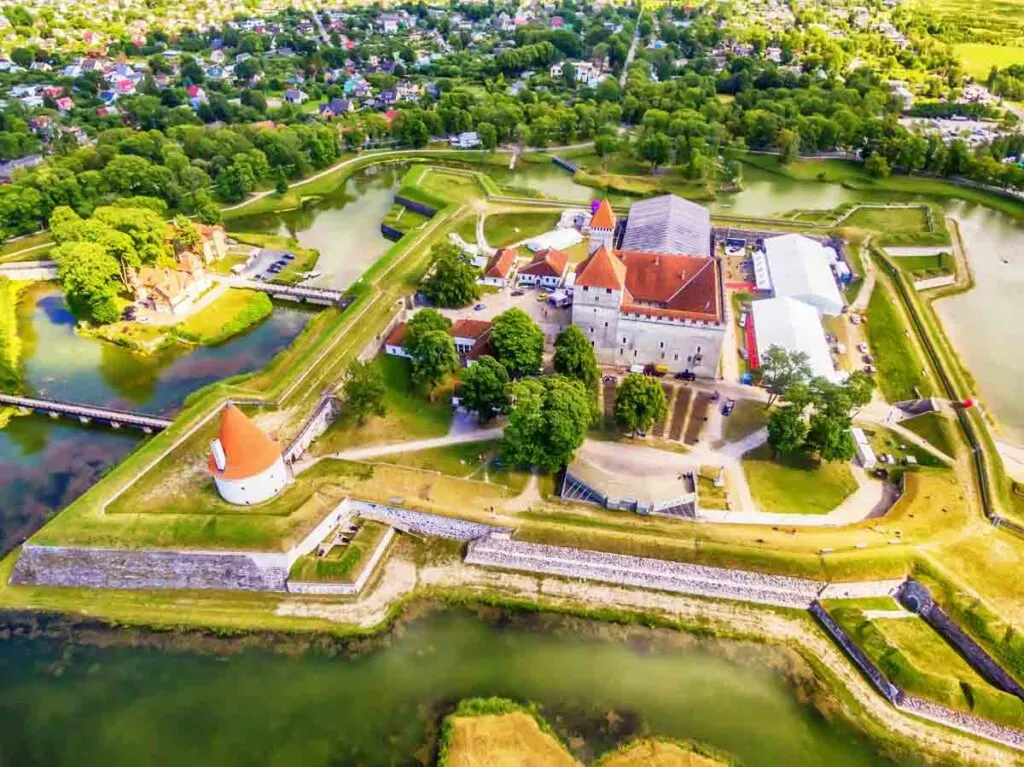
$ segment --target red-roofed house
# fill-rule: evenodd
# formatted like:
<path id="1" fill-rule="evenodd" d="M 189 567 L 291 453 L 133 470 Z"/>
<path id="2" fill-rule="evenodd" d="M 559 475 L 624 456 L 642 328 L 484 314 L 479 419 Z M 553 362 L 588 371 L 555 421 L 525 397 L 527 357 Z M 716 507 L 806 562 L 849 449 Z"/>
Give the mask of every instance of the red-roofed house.
<path id="1" fill-rule="evenodd" d="M 526 266 L 519 269 L 518 282 L 522 285 L 538 285 L 545 288 L 556 289 L 561 286 L 568 268 L 568 255 L 563 251 L 555 249 L 545 249 L 536 252 L 532 261 Z"/>
<path id="2" fill-rule="evenodd" d="M 517 263 L 517 255 L 515 250 L 510 248 L 499 248 L 485 268 L 482 276 L 478 279 L 478 283 L 503 288 L 510 284 L 515 276 Z"/>
<path id="3" fill-rule="evenodd" d="M 492 325 L 490 321 L 469 318 L 457 320 L 450 329 L 456 350 L 462 359 L 464 365 L 469 366 L 478 358 L 485 354 L 493 355 L 493 350 L 490 344 Z M 403 322 L 396 325 L 385 339 L 384 350 L 386 354 L 411 359 L 411 355 L 405 346 L 408 330 L 407 323 Z"/>
<path id="4" fill-rule="evenodd" d="M 490 335 L 492 327 L 491 321 L 471 319 L 460 319 L 453 324 L 451 331 L 457 352 L 461 355 L 468 355 L 475 346 Z"/>
<path id="5" fill-rule="evenodd" d="M 718 260 L 702 255 L 670 254 L 628 250 L 618 252 L 602 244 L 589 257 L 577 266 L 573 297 L 572 320 L 590 340 L 599 361 L 608 364 L 658 364 L 676 372 L 689 370 L 703 377 L 716 377 L 720 350 L 725 331 L 721 272 Z M 606 219 L 600 207 L 594 217 L 601 224 L 615 223 L 610 208 Z"/>
<path id="6" fill-rule="evenodd" d="M 390 332 L 385 341 L 385 353 L 392 356 L 399 356 L 409 359 L 412 355 L 404 348 L 404 343 L 408 330 L 407 322 L 400 322 Z"/>

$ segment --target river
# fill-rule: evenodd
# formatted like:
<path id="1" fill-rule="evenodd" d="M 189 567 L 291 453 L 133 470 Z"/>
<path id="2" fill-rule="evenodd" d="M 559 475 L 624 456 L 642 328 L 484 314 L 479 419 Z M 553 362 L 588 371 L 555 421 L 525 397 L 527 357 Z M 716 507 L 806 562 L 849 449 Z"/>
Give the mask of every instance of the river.
<path id="1" fill-rule="evenodd" d="M 75 321 L 56 286 L 40 283 L 24 297 L 20 310 L 19 324 L 24 343 L 23 356 L 25 386 L 28 394 L 83 403 L 164 414 L 175 412 L 187 395 L 217 380 L 262 368 L 270 359 L 294 340 L 312 314 L 304 309 L 277 304 L 272 315 L 261 324 L 217 347 L 192 347 L 176 345 L 151 355 L 140 355 L 113 344 L 81 336 L 74 331 Z M 100 475 L 134 448 L 142 436 L 135 431 L 117 431 L 34 415 L 13 418 L 7 428 L 0 430 L 0 554 L 35 530 L 51 512 L 63 508 L 98 479 Z"/>
<path id="2" fill-rule="evenodd" d="M 29 767 L 36 765 L 131 767 L 138 765 L 275 765 L 389 767 L 430 763 L 439 718 L 461 698 L 494 695 L 538 703 L 560 734 L 583 737 L 587 759 L 645 732 L 698 740 L 732 752 L 748 767 L 854 767 L 887 764 L 859 735 L 800 701 L 779 670 L 795 663 L 787 650 L 731 641 L 705 640 L 670 631 L 620 627 L 548 615 L 487 612 L 479 616 L 467 611 L 435 612 L 407 623 L 354 657 L 317 650 L 281 655 L 264 651 L 220 652 L 208 643 L 203 652 L 73 645 L 46 639 L 13 639 L 0 643 L 0 763 Z"/>

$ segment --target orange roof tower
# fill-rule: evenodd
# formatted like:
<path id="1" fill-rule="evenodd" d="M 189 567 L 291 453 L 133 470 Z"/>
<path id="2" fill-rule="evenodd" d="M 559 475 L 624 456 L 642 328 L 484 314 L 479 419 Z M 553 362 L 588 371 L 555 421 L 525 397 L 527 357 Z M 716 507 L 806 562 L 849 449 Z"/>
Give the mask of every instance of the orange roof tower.
<path id="1" fill-rule="evenodd" d="M 592 218 L 589 227 L 598 229 L 611 230 L 615 228 L 616 218 L 610 204 L 607 199 L 602 199 L 599 204 L 597 209 Z"/>
<path id="2" fill-rule="evenodd" d="M 219 443 L 225 458 L 223 469 L 219 468 L 213 445 L 208 460 L 208 469 L 214 477 L 236 480 L 257 476 L 268 469 L 281 458 L 282 453 L 279 445 L 270 439 L 239 409 L 230 401 L 222 410 L 218 437 L 213 444 Z"/>

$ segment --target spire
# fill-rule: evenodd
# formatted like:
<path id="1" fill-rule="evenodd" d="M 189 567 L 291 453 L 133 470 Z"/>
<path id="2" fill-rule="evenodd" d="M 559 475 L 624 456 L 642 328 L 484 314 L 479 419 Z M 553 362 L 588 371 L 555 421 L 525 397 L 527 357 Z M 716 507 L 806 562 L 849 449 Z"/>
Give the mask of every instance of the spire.
<path id="1" fill-rule="evenodd" d="M 227 479 L 246 479 L 257 475 L 269 468 L 281 458 L 281 447 L 271 440 L 240 410 L 230 401 L 222 410 L 218 438 L 211 443 L 211 453 L 208 460 L 208 470 L 216 477 Z"/>

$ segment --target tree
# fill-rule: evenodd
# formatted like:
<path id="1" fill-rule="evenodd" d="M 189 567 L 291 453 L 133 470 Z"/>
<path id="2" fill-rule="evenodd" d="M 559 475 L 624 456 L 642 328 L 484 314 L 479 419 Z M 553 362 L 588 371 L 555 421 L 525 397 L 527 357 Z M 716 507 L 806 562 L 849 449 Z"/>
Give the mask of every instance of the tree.
<path id="1" fill-rule="evenodd" d="M 790 352 L 778 345 L 772 345 L 761 355 L 759 372 L 761 385 L 770 393 L 769 406 L 780 396 L 795 384 L 806 383 L 810 378 L 811 371 L 806 352 Z"/>
<path id="2" fill-rule="evenodd" d="M 422 283 L 421 292 L 435 305 L 452 308 L 466 306 L 479 297 L 479 288 L 477 284 L 478 272 L 466 258 L 458 247 L 450 243 L 444 243 L 435 246 L 432 251 L 433 263 L 432 271 Z"/>
<path id="3" fill-rule="evenodd" d="M 488 150 L 496 149 L 498 142 L 496 125 L 488 122 L 482 122 L 477 125 L 477 132 L 483 149 Z"/>
<path id="4" fill-rule="evenodd" d="M 528 379 L 511 384 L 511 392 L 515 403 L 510 414 L 502 445 L 503 460 L 509 464 L 521 467 L 536 467 L 544 471 L 557 471 L 567 464 L 581 444 L 594 417 L 594 407 L 591 395 L 581 383 L 559 376 L 551 376 L 540 379 Z"/>
<path id="5" fill-rule="evenodd" d="M 553 365 L 556 373 L 580 381 L 587 389 L 592 389 L 598 381 L 599 373 L 596 357 L 593 348 L 580 328 L 575 325 L 570 325 L 556 337 Z"/>
<path id="6" fill-rule="evenodd" d="M 513 308 L 495 317 L 493 321 L 493 328 L 491 340 L 497 354 L 497 358 L 505 367 L 511 377 L 516 378 L 535 374 L 541 369 L 544 340 L 543 332 L 524 311 L 518 308 Z"/>
<path id="7" fill-rule="evenodd" d="M 412 370 L 413 380 L 418 384 L 424 386 L 431 392 L 446 376 L 458 369 L 459 360 L 452 337 L 447 331 L 431 330 L 420 336 L 416 343 L 412 359 Z"/>
<path id="8" fill-rule="evenodd" d="M 380 368 L 373 363 L 355 360 L 348 366 L 343 389 L 347 409 L 356 416 L 358 425 L 363 425 L 368 415 L 383 416 L 386 411 L 384 400 L 387 388 Z"/>
<path id="9" fill-rule="evenodd" d="M 874 178 L 887 178 L 892 173 L 889 164 L 884 156 L 879 152 L 875 152 L 868 157 L 864 164 L 865 171 Z"/>
<path id="10" fill-rule="evenodd" d="M 799 158 L 800 138 L 799 134 L 794 131 L 787 129 L 782 129 L 777 135 L 776 140 L 779 150 L 779 162 L 782 164 L 789 164 Z"/>
<path id="11" fill-rule="evenodd" d="M 850 433 L 851 419 L 847 416 L 825 410 L 818 410 L 811 415 L 805 448 L 812 452 L 816 452 L 821 459 L 827 461 L 849 461 L 854 455 L 855 449 L 852 437 Z"/>
<path id="12" fill-rule="evenodd" d="M 119 273 L 118 262 L 100 242 L 71 241 L 54 248 L 52 254 L 58 265 L 58 278 L 62 284 L 67 302 L 76 315 L 97 324 L 107 324 L 115 321 L 120 317 L 114 301 L 116 294 L 115 284 Z"/>
<path id="13" fill-rule="evenodd" d="M 287 178 L 283 168 L 278 168 L 277 174 L 277 178 L 275 182 L 275 192 L 279 195 L 284 195 L 288 190 L 289 186 Z"/>
<path id="14" fill-rule="evenodd" d="M 769 416 L 767 423 L 768 443 L 775 455 L 795 452 L 803 448 L 807 436 L 808 426 L 803 415 L 803 408 L 793 404 L 788 404 L 773 411 Z"/>
<path id="15" fill-rule="evenodd" d="M 499 361 L 488 355 L 483 355 L 462 372 L 460 395 L 465 408 L 477 414 L 480 421 L 485 422 L 507 409 L 509 400 L 506 389 L 509 381 L 508 373 Z"/>
<path id="16" fill-rule="evenodd" d="M 639 374 L 628 374 L 620 386 L 615 396 L 614 414 L 616 422 L 622 429 L 627 430 L 635 435 L 645 433 L 657 422 L 664 418 L 666 411 L 666 401 L 664 392 L 658 380 L 650 376 Z"/>
<path id="17" fill-rule="evenodd" d="M 171 243 L 174 249 L 175 253 L 179 254 L 198 248 L 201 242 L 201 237 L 200 233 L 196 227 L 186 216 L 178 215 L 173 220 L 171 227 Z"/>
<path id="18" fill-rule="evenodd" d="M 448 333 L 452 325 L 451 320 L 430 308 L 425 308 L 415 314 L 408 322 L 406 337 L 404 343 L 406 349 L 410 354 L 415 355 L 417 345 L 420 339 L 430 331 L 441 331 Z"/>
<path id="19" fill-rule="evenodd" d="M 648 133 L 639 140 L 637 147 L 639 157 L 650 163 L 653 170 L 667 162 L 669 158 L 671 147 L 671 142 L 668 136 L 659 132 Z"/>

